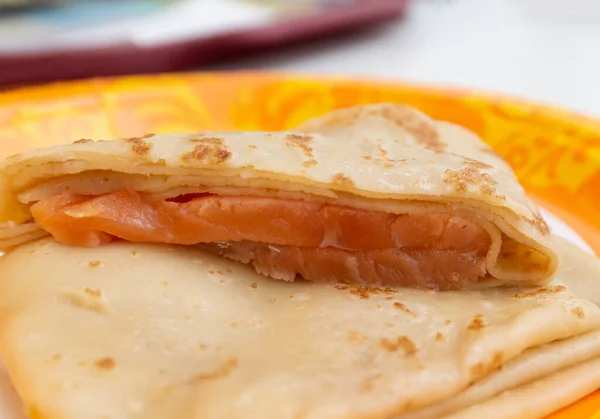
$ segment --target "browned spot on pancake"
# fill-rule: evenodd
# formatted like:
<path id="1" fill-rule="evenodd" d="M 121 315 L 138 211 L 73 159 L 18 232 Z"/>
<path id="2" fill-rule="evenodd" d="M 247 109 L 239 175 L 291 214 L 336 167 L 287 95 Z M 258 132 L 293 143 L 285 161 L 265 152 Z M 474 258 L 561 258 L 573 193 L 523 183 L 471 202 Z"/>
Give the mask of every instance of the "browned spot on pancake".
<path id="1" fill-rule="evenodd" d="M 132 145 L 132 151 L 136 154 L 142 156 L 148 154 L 152 147 L 152 145 L 144 140 L 154 136 L 154 134 L 147 134 L 141 137 L 136 137 L 126 138 L 124 141 Z"/>
<path id="2" fill-rule="evenodd" d="M 370 392 L 374 390 L 376 382 L 380 380 L 382 376 L 381 374 L 374 374 L 364 379 L 362 383 L 361 384 L 361 391 L 364 392 Z"/>
<path id="3" fill-rule="evenodd" d="M 317 160 L 313 159 L 311 159 L 303 162 L 303 166 L 308 167 L 318 164 Z"/>
<path id="4" fill-rule="evenodd" d="M 533 215 L 533 219 L 530 219 L 526 217 L 522 217 L 523 220 L 530 225 L 531 225 L 537 229 L 542 235 L 547 236 L 550 234 L 550 229 L 548 225 L 541 215 L 539 214 L 534 213 Z"/>
<path id="5" fill-rule="evenodd" d="M 381 338 L 380 344 L 383 348 L 391 352 L 394 352 L 398 350 L 398 346 L 396 344 L 385 338 L 383 338 L 382 340 Z"/>
<path id="6" fill-rule="evenodd" d="M 497 183 L 489 174 L 483 173 L 476 169 L 469 167 L 457 170 L 451 170 L 449 169 L 445 171 L 444 181 L 453 186 L 457 192 L 466 192 L 469 186 L 490 185 L 496 185 Z"/>
<path id="7" fill-rule="evenodd" d="M 471 167 L 477 169 L 490 169 L 494 167 L 484 162 L 468 158 L 465 157 L 464 163 L 467 167 Z"/>
<path id="8" fill-rule="evenodd" d="M 78 144 L 93 143 L 94 141 L 90 139 L 81 139 L 73 142 L 73 144 Z"/>
<path id="9" fill-rule="evenodd" d="M 357 332 L 349 332 L 346 339 L 348 343 L 357 344 L 363 343 L 367 338 L 363 335 Z"/>
<path id="10" fill-rule="evenodd" d="M 133 257 L 134 255 L 134 257 L 138 255 L 138 251 L 134 250 L 133 250 L 130 252 Z"/>
<path id="11" fill-rule="evenodd" d="M 258 286 L 256 282 L 252 283 L 250 285 L 251 288 L 256 289 L 258 288 Z"/>
<path id="12" fill-rule="evenodd" d="M 366 161 L 373 161 L 373 156 L 362 156 L 362 159 Z"/>
<path id="13" fill-rule="evenodd" d="M 516 294 L 511 297 L 515 299 L 520 299 L 533 298 L 546 295 L 552 295 L 561 293 L 566 291 L 566 287 L 560 285 L 553 287 L 545 287 L 538 289 L 534 291 L 527 292 L 520 294 Z"/>
<path id="14" fill-rule="evenodd" d="M 535 224 L 538 229 L 543 235 L 547 236 L 550 234 L 550 230 L 549 226 L 542 216 L 538 214 L 535 214 L 534 217 Z"/>
<path id="15" fill-rule="evenodd" d="M 382 157 L 387 157 L 388 153 L 379 143 L 377 146 L 377 147 L 379 154 Z"/>
<path id="16" fill-rule="evenodd" d="M 203 344 L 198 344 L 198 350 L 199 348 L 202 352 L 203 351 L 207 349 L 207 345 Z"/>
<path id="17" fill-rule="evenodd" d="M 342 186 L 351 187 L 356 186 L 354 182 L 351 178 L 346 175 L 342 173 L 336 173 L 332 179 L 333 183 Z"/>
<path id="18" fill-rule="evenodd" d="M 194 149 L 190 152 L 185 154 L 181 157 L 183 161 L 197 161 L 203 164 L 217 164 L 222 163 L 231 158 L 232 154 L 227 148 L 223 138 L 208 137 L 197 139 L 188 140 L 194 145 Z"/>
<path id="19" fill-rule="evenodd" d="M 479 189 L 482 194 L 490 196 L 494 196 L 500 199 L 504 200 L 505 196 L 502 195 L 497 193 L 495 188 L 489 185 L 481 185 Z"/>
<path id="20" fill-rule="evenodd" d="M 334 287 L 339 290 L 347 291 L 349 294 L 357 296 L 362 299 L 367 299 L 374 295 L 385 294 L 393 294 L 398 292 L 394 289 L 388 288 L 381 288 L 369 286 L 349 285 L 343 284 L 339 284 Z"/>
<path id="21" fill-rule="evenodd" d="M 202 381 L 207 380 L 223 378 L 227 376 L 237 367 L 238 361 L 236 358 L 230 358 L 215 370 L 210 372 L 200 373 L 197 374 L 188 381 L 187 385 L 192 385 Z"/>
<path id="22" fill-rule="evenodd" d="M 502 352 L 496 352 L 491 362 L 487 365 L 479 363 L 471 367 L 471 379 L 475 380 L 487 375 L 494 370 L 501 368 L 503 363 L 504 355 Z"/>
<path id="23" fill-rule="evenodd" d="M 97 297 L 96 298 L 100 297 L 102 293 L 100 289 L 91 289 L 86 287 L 85 289 L 84 287 L 84 292 L 93 297 Z"/>
<path id="24" fill-rule="evenodd" d="M 257 149 L 257 146 L 255 145 L 248 145 L 248 148 L 253 149 Z"/>
<path id="25" fill-rule="evenodd" d="M 575 316 L 581 319 L 585 318 L 585 314 L 584 310 L 580 307 L 576 307 L 571 310 L 571 311 Z"/>
<path id="26" fill-rule="evenodd" d="M 116 363 L 113 358 L 109 357 L 106 357 L 95 361 L 95 366 L 102 370 L 112 370 L 116 365 Z"/>
<path id="27" fill-rule="evenodd" d="M 384 118 L 394 122 L 412 135 L 417 142 L 425 148 L 437 152 L 442 152 L 446 150 L 447 144 L 442 141 L 434 124 L 418 111 L 412 108 L 405 106 L 386 106 L 381 109 L 381 114 Z"/>
<path id="28" fill-rule="evenodd" d="M 96 260 L 88 262 L 88 266 L 91 268 L 95 268 L 100 266 L 102 261 Z"/>
<path id="29" fill-rule="evenodd" d="M 52 355 L 51 359 L 54 361 L 59 361 L 63 358 L 62 354 L 58 353 L 56 353 Z"/>
<path id="30" fill-rule="evenodd" d="M 479 314 L 472 319 L 472 320 L 468 327 L 468 330 L 480 330 L 486 327 L 486 325 L 483 318 L 483 315 Z"/>
<path id="31" fill-rule="evenodd" d="M 311 136 L 307 135 L 291 134 L 286 135 L 286 145 L 293 147 L 298 148 L 309 161 L 314 160 L 314 156 L 312 147 L 310 145 L 312 138 Z"/>
<path id="32" fill-rule="evenodd" d="M 408 307 L 403 304 L 399 302 L 394 302 L 394 308 L 403 312 L 413 317 L 416 317 L 416 314 L 409 309 Z"/>
<path id="33" fill-rule="evenodd" d="M 479 170 L 473 167 L 465 167 L 465 168 L 454 170 L 449 169 L 445 171 L 443 180 L 444 182 L 453 186 L 456 192 L 467 192 L 470 186 L 477 188 L 479 192 L 485 195 L 493 196 L 499 199 L 505 199 L 505 197 L 497 192 L 495 188 L 497 184 L 496 180 L 489 174 L 480 172 Z"/>
<path id="34" fill-rule="evenodd" d="M 394 342 L 385 338 L 381 339 L 380 344 L 384 349 L 390 352 L 395 352 L 402 349 L 406 355 L 411 355 L 415 354 L 418 350 L 415 344 L 408 337 L 404 336 L 398 336 Z"/>
<path id="35" fill-rule="evenodd" d="M 436 341 L 440 342 L 445 340 L 445 338 L 443 334 L 439 332 L 437 332 L 435 338 Z"/>
<path id="36" fill-rule="evenodd" d="M 62 301 L 75 307 L 95 312 L 101 314 L 108 312 L 108 307 L 105 301 L 99 298 L 101 295 L 94 295 L 97 291 L 86 288 L 78 290 L 74 289 L 67 289 L 62 291 L 59 296 Z"/>
<path id="37" fill-rule="evenodd" d="M 452 321 L 450 320 L 446 320 L 445 323 L 446 326 L 448 326 L 452 324 Z"/>

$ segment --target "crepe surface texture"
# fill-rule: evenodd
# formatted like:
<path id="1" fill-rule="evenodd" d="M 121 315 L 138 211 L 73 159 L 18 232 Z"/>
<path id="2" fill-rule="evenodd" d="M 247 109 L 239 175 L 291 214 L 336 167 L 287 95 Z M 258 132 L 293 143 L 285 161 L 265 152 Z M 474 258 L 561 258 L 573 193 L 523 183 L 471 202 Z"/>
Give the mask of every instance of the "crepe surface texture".
<path id="1" fill-rule="evenodd" d="M 298 275 L 313 281 L 346 282 L 356 284 L 441 289 L 475 289 L 514 284 L 544 285 L 554 277 L 558 263 L 546 224 L 507 164 L 474 134 L 458 126 L 433 119 L 406 105 L 378 104 L 338 110 L 305 123 L 292 132 L 207 133 L 155 136 L 96 142 L 83 140 L 74 144 L 43 149 L 8 158 L 1 169 L 0 248 L 6 249 L 51 233 L 59 242 L 93 247 L 120 238 L 129 241 L 203 245 L 213 252 L 254 266 L 259 273 L 292 282 Z"/>
<path id="2" fill-rule="evenodd" d="M 13 383 L 33 419 L 128 418 L 230 419 L 303 418 L 317 419 L 362 418 L 416 419 L 435 418 L 539 418 L 586 395 L 600 386 L 600 307 L 574 295 L 560 281 L 543 288 L 437 292 L 411 289 L 392 289 L 299 281 L 287 283 L 260 276 L 250 268 L 189 247 L 117 242 L 91 249 L 64 246 L 49 238 L 18 247 L 0 259 L 0 349 Z M 574 251 L 576 267 L 568 257 L 562 261 L 568 273 L 594 285 L 598 282 L 598 261 Z"/>

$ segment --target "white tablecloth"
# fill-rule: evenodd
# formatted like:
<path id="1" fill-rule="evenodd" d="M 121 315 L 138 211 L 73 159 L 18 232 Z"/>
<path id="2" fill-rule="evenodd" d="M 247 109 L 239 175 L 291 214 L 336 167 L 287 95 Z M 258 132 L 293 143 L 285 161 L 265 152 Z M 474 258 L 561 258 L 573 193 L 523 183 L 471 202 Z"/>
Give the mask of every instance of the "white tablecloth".
<path id="1" fill-rule="evenodd" d="M 382 28 L 303 47 L 296 47 L 280 52 L 232 62 L 214 67 L 220 69 L 265 69 L 315 73 L 366 76 L 400 80 L 448 84 L 506 93 L 550 103 L 600 117 L 600 0 L 414 0 L 405 19 Z"/>

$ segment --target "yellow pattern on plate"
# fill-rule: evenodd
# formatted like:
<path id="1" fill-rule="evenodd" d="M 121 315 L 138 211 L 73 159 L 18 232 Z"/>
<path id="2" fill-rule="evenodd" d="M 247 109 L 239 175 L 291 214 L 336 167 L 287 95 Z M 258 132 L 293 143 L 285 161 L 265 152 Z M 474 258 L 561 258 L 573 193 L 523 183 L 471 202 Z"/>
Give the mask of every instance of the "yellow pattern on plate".
<path id="1" fill-rule="evenodd" d="M 516 99 L 458 90 L 383 82 L 252 73 L 195 74 L 140 76 L 82 81 L 21 89 L 0 93 L 0 157 L 43 146 L 68 143 L 82 138 L 107 139 L 142 135 L 146 133 L 193 132 L 205 130 L 274 130 L 290 128 L 309 118 L 338 107 L 377 102 L 402 102 L 415 106 L 435 118 L 461 124 L 476 132 L 512 165 L 524 186 L 540 204 L 564 220 L 600 255 L 600 122 L 553 108 Z M 550 419 L 600 419 L 600 391 L 553 415 Z"/>

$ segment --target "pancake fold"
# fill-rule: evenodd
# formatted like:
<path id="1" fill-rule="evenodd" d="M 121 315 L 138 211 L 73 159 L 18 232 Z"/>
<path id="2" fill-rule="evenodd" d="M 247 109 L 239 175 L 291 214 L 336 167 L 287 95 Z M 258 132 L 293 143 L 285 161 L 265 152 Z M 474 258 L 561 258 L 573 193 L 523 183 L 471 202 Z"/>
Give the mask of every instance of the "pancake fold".
<path id="1" fill-rule="evenodd" d="M 65 244 L 94 247 L 119 239 L 134 242 L 198 245 L 211 252 L 252 265 L 259 273 L 291 282 L 298 276 L 312 281 L 343 282 L 358 285 L 397 286 L 442 290 L 475 289 L 514 285 L 537 286 L 549 283 L 556 273 L 558 257 L 552 246 L 547 225 L 508 165 L 479 138 L 461 127 L 433 119 L 405 105 L 379 104 L 337 110 L 287 132 L 207 133 L 153 136 L 96 142 L 85 140 L 10 157 L 2 166 L 0 186 L 0 248 L 6 249 L 49 234 Z"/>

